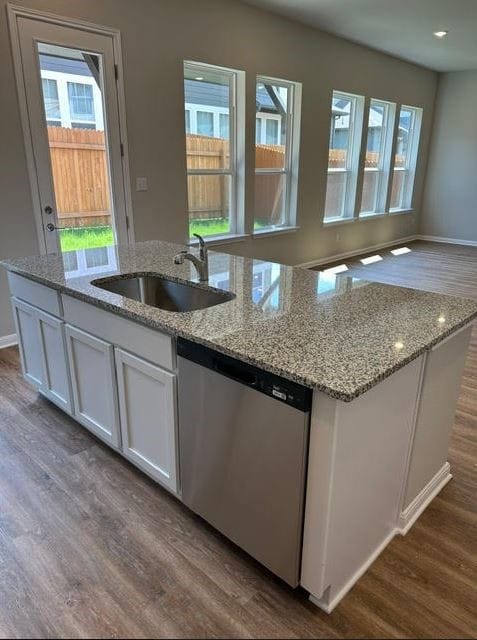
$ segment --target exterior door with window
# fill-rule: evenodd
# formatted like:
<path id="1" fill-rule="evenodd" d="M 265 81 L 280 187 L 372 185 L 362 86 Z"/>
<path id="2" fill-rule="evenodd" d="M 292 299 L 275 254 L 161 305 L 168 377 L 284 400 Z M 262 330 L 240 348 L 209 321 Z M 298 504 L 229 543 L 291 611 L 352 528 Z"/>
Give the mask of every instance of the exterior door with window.
<path id="1" fill-rule="evenodd" d="M 24 103 L 24 121 L 31 143 L 29 157 L 31 181 L 41 248 L 47 252 L 66 251 L 128 242 L 125 168 L 123 164 L 115 58 L 114 36 L 80 26 L 69 26 L 13 10 L 10 15 L 14 54 L 19 57 L 16 61 L 20 98 Z"/>

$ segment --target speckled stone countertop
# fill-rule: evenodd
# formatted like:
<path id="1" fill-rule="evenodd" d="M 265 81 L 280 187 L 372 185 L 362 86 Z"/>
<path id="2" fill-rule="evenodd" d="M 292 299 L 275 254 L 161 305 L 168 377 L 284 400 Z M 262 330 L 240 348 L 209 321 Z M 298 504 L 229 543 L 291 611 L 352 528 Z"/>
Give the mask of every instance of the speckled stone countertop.
<path id="1" fill-rule="evenodd" d="M 130 246 L 88 250 L 64 254 L 14 259 L 0 263 L 8 269 L 26 277 L 150 327 L 197 342 L 347 402 L 356 398 L 445 338 L 477 317 L 477 301 L 364 281 L 342 275 L 338 276 L 215 252 L 209 252 L 210 287 L 235 293 L 236 297 L 222 304 L 202 310 L 180 313 L 162 310 L 104 290 L 91 284 L 95 280 L 109 276 L 122 276 L 133 273 L 158 273 L 175 280 L 197 283 L 196 269 L 188 262 L 183 265 L 173 265 L 173 257 L 184 246 L 154 241 Z"/>

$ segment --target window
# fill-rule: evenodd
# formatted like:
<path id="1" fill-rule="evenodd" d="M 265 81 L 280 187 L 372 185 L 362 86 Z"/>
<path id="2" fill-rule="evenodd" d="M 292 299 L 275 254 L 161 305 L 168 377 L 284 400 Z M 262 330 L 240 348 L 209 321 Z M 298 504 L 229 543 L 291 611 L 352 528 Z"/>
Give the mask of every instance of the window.
<path id="1" fill-rule="evenodd" d="M 332 101 L 328 171 L 324 221 L 327 222 L 354 217 L 354 213 L 361 137 L 364 101 L 363 97 L 334 91 Z"/>
<path id="2" fill-rule="evenodd" d="M 214 120 L 213 113 L 209 112 L 199 111 L 197 113 L 197 133 L 200 135 L 214 137 Z"/>
<path id="3" fill-rule="evenodd" d="M 254 231 L 267 231 L 295 225 L 296 221 L 296 200 L 299 146 L 300 107 L 301 101 L 301 84 L 262 77 L 257 77 L 256 96 L 257 114 L 256 118 L 255 211 Z"/>
<path id="4" fill-rule="evenodd" d="M 279 120 L 272 120 L 268 119 L 266 122 L 266 143 L 271 145 L 275 145 L 280 144 L 279 133 Z"/>
<path id="5" fill-rule="evenodd" d="M 191 132 L 191 114 L 190 110 L 185 110 L 185 129 L 187 134 Z"/>
<path id="6" fill-rule="evenodd" d="M 228 139 L 230 134 L 229 123 L 229 115 L 227 114 L 220 113 L 219 116 L 219 137 L 223 139 Z"/>
<path id="7" fill-rule="evenodd" d="M 262 140 L 262 118 L 257 117 L 256 120 L 256 137 L 255 135 L 256 144 L 260 144 Z"/>
<path id="8" fill-rule="evenodd" d="M 233 234 L 242 231 L 243 222 L 239 210 L 241 183 L 237 165 L 237 111 L 236 107 L 238 87 L 242 72 L 187 61 L 184 65 L 184 85 L 186 116 L 186 141 L 189 229 L 190 237 L 195 233 L 207 236 Z"/>
<path id="9" fill-rule="evenodd" d="M 94 123 L 95 119 L 93 89 L 93 85 L 73 82 L 68 82 L 68 95 L 71 121 L 73 128 L 81 128 L 81 123 Z M 91 129 L 96 127 L 87 127 Z"/>
<path id="10" fill-rule="evenodd" d="M 45 113 L 48 126 L 61 126 L 61 116 L 58 92 L 58 88 L 56 80 L 44 78 L 42 78 L 42 85 Z"/>
<path id="11" fill-rule="evenodd" d="M 383 213 L 386 209 L 386 200 L 389 177 L 389 169 L 395 112 L 395 104 L 374 99 L 371 99 L 368 120 L 368 129 L 366 147 L 360 215 L 371 215 L 375 213 Z"/>
<path id="12" fill-rule="evenodd" d="M 411 208 L 415 173 L 419 142 L 422 114 L 422 109 L 414 107 L 402 106 L 400 111 L 397 135 L 393 176 L 390 204 L 390 210 L 401 210 Z"/>

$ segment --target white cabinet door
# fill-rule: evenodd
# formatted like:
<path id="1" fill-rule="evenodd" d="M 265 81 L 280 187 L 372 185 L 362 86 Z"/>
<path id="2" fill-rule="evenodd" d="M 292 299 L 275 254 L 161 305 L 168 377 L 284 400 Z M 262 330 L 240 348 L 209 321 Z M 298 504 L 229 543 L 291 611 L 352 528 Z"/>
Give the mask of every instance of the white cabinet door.
<path id="1" fill-rule="evenodd" d="M 177 440 L 175 392 L 176 376 L 120 349 L 116 349 L 115 353 L 117 373 L 121 431 L 124 455 L 158 481 L 175 493 L 178 493 L 177 478 Z"/>
<path id="2" fill-rule="evenodd" d="M 22 370 L 25 380 L 39 390 L 42 386 L 44 377 L 43 353 L 38 314 L 37 310 L 33 307 L 15 298 L 12 298 L 12 306 L 20 352 Z"/>
<path id="3" fill-rule="evenodd" d="M 44 369 L 43 382 L 41 388 L 42 393 L 68 413 L 72 413 L 71 394 L 64 331 L 64 322 L 43 312 L 38 311 L 38 317 L 40 334 L 43 353 L 43 365 Z"/>
<path id="4" fill-rule="evenodd" d="M 73 394 L 75 418 L 96 435 L 114 447 L 119 448 L 120 442 L 118 423 L 116 391 L 114 364 L 114 351 L 111 345 L 82 331 L 66 324 L 66 338 Z"/>

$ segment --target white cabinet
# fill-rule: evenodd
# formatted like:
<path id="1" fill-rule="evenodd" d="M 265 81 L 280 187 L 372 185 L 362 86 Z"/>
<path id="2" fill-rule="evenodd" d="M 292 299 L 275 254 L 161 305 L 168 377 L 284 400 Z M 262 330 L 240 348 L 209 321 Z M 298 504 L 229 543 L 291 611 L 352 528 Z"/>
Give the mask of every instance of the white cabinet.
<path id="1" fill-rule="evenodd" d="M 62 321 L 22 301 L 12 298 L 12 304 L 18 337 L 23 373 L 25 379 L 53 402 L 70 414 L 72 410 L 71 398 L 64 332 L 64 326 Z"/>
<path id="2" fill-rule="evenodd" d="M 38 310 L 38 318 L 43 356 L 43 379 L 41 389 L 42 393 L 68 413 L 72 413 L 71 393 L 70 386 L 66 350 L 64 330 L 64 324 L 61 320 Z"/>
<path id="3" fill-rule="evenodd" d="M 61 299 L 54 290 L 11 273 L 10 286 L 13 294 L 12 301 L 24 376 L 27 381 L 93 433 L 114 448 L 173 493 L 178 494 L 178 472 L 176 386 L 174 342 L 170 336 L 135 323 L 67 296 Z M 133 350 L 135 356 L 124 349 Z"/>
<path id="4" fill-rule="evenodd" d="M 175 493 L 178 491 L 177 480 L 176 440 L 177 440 L 175 391 L 176 376 L 120 349 L 115 351 L 120 413 L 120 420 L 123 450 L 124 455 L 158 481 Z"/>
<path id="5" fill-rule="evenodd" d="M 44 373 L 43 358 L 41 339 L 37 309 L 19 300 L 12 298 L 12 306 L 20 352 L 22 370 L 25 380 L 39 390 L 42 386 Z"/>
<path id="6" fill-rule="evenodd" d="M 69 363 L 74 403 L 74 417 L 96 435 L 117 449 L 121 446 L 118 424 L 117 399 L 114 366 L 114 350 L 112 345 L 91 335 L 66 324 L 66 337 Z"/>

